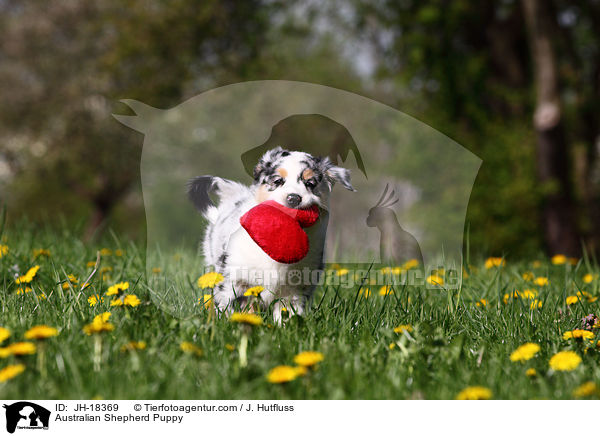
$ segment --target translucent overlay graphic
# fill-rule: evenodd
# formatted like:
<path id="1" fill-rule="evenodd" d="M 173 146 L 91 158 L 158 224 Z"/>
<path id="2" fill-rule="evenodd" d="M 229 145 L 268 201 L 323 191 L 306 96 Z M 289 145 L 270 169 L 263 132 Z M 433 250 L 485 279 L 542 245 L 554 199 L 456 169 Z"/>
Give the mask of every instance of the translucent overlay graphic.
<path id="1" fill-rule="evenodd" d="M 348 191 L 337 184 L 332 188 L 324 254 L 324 265 L 337 268 L 352 266 L 352 280 L 360 279 L 358 270 L 377 270 L 397 268 L 398 280 L 402 281 L 402 265 L 409 259 L 416 258 L 424 269 L 419 279 L 426 286 L 440 286 L 425 279 L 442 268 L 455 271 L 456 280 L 445 280 L 444 288 L 457 288 L 460 283 L 465 215 L 472 188 L 481 160 L 460 145 L 429 126 L 391 107 L 346 91 L 309 83 L 286 81 L 257 81 L 234 84 L 205 92 L 171 109 L 160 110 L 132 100 L 123 101 L 137 114 L 133 116 L 114 115 L 119 121 L 145 135 L 141 164 L 141 176 L 147 223 L 147 269 L 152 278 L 151 291 L 155 302 L 176 316 L 190 316 L 203 307 L 195 303 L 201 293 L 195 280 L 211 266 L 203 264 L 201 244 L 206 223 L 188 199 L 185 188 L 190 179 L 204 175 L 215 176 L 249 185 L 253 182 L 252 171 L 261 155 L 276 146 L 331 158 L 335 165 L 351 170 L 351 182 L 357 192 Z"/>

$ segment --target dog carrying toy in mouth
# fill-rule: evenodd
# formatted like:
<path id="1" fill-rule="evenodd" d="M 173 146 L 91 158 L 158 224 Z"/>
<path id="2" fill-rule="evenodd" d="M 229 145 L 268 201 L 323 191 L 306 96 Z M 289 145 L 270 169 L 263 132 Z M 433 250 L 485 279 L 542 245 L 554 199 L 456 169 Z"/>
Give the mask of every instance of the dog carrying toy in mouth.
<path id="1" fill-rule="evenodd" d="M 296 280 L 305 271 L 318 272 L 322 269 L 331 193 L 335 182 L 352 192 L 349 170 L 337 166 L 327 157 L 316 157 L 304 152 L 287 150 L 277 147 L 266 152 L 258 161 L 253 171 L 254 180 L 251 186 L 213 176 L 197 176 L 188 184 L 188 194 L 192 202 L 208 221 L 203 242 L 203 252 L 206 263 L 223 276 L 223 281 L 213 288 L 215 306 L 221 311 L 233 312 L 235 302 L 247 307 L 248 299 L 244 294 L 252 287 L 261 286 L 266 291 L 261 294 L 260 303 L 265 310 L 273 304 L 273 317 L 276 322 L 281 321 L 281 309 L 286 308 L 301 316 L 317 284 L 308 279 Z"/>
<path id="2" fill-rule="evenodd" d="M 309 238 L 302 228 L 313 226 L 319 217 L 319 210 L 316 204 L 306 209 L 297 209 L 289 208 L 271 200 L 266 201 L 251 209 L 239 219 L 242 226 L 261 249 L 274 260 L 281 263 L 289 264 L 299 262 L 307 255 L 309 248 Z"/>

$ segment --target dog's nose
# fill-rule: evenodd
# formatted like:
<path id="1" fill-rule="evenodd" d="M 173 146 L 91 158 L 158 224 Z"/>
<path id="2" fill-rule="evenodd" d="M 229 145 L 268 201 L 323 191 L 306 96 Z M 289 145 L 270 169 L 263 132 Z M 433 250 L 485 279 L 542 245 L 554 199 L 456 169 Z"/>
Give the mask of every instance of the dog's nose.
<path id="1" fill-rule="evenodd" d="M 292 207 L 296 207 L 301 203 L 302 199 L 302 198 L 300 195 L 296 194 L 289 194 L 286 200 L 289 206 Z"/>

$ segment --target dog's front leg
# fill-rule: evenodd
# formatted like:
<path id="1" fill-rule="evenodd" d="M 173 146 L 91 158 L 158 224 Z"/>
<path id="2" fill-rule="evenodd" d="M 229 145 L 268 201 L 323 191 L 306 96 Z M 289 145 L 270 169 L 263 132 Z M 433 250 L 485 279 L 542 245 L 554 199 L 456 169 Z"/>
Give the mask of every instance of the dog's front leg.
<path id="1" fill-rule="evenodd" d="M 294 295 L 294 296 L 283 298 L 276 301 L 273 306 L 273 319 L 277 324 L 281 324 L 283 320 L 293 315 L 301 316 L 304 312 L 306 307 L 307 301 L 307 297 L 303 296 Z"/>

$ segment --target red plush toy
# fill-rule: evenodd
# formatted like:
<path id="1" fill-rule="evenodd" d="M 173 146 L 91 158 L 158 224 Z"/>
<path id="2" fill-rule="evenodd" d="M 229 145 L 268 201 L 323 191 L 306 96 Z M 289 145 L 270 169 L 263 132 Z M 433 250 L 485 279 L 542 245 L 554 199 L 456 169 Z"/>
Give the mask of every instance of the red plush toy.
<path id="1" fill-rule="evenodd" d="M 302 227 L 311 227 L 319 217 L 319 211 L 316 205 L 306 209 L 294 209 L 286 207 L 274 201 L 270 200 L 262 203 L 250 210 L 239 219 L 242 226 L 261 249 L 277 262 L 289 264 L 298 262 L 307 255 L 309 248 L 309 242 L 308 237 Z"/>

